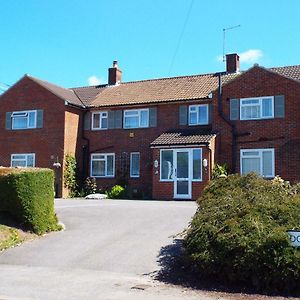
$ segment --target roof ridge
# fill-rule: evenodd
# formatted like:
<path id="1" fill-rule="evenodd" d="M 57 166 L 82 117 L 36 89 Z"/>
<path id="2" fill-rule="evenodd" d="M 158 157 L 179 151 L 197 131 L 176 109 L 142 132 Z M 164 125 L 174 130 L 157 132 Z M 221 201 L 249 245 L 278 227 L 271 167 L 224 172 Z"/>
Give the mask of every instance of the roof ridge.
<path id="1" fill-rule="evenodd" d="M 72 90 L 76 89 L 89 88 L 97 88 L 106 87 L 109 85 L 107 84 L 102 84 L 98 85 L 92 85 L 84 86 L 74 87 L 66 88 Z"/>
<path id="2" fill-rule="evenodd" d="M 158 81 L 165 80 L 176 79 L 192 77 L 202 77 L 212 75 L 214 75 L 218 73 L 216 72 L 212 73 L 196 74 L 189 75 L 186 75 L 170 77 L 155 78 L 151 79 L 146 79 L 133 81 L 121 82 L 120 85 L 127 84 L 143 82 L 150 81 Z"/>

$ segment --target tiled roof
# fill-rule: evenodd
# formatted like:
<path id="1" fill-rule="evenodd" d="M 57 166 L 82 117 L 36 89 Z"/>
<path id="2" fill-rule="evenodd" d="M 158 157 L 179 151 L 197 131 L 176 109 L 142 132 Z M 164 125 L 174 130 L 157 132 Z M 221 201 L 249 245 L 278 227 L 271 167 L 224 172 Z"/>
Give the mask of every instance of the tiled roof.
<path id="1" fill-rule="evenodd" d="M 104 88 L 108 86 L 106 85 L 100 85 L 98 86 L 88 86 L 84 87 L 72 88 L 71 91 L 72 89 L 75 93 L 81 100 L 85 105 L 89 105 Z"/>
<path id="2" fill-rule="evenodd" d="M 217 89 L 218 85 L 218 73 L 212 73 L 210 74 L 196 75 L 156 79 L 128 82 L 124 82 L 114 86 L 103 85 L 80 87 L 67 89 L 39 79 L 29 76 L 27 76 L 58 96 L 72 104 L 83 107 L 87 106 L 94 107 L 103 107 L 124 105 L 137 104 L 146 104 L 186 100 L 201 99 L 207 99 L 209 93 Z M 296 66 L 291 66 L 272 68 L 267 69 L 288 78 L 300 81 L 300 65 Z M 222 83 L 224 84 L 234 79 L 245 72 L 233 74 L 222 74 Z"/>
<path id="3" fill-rule="evenodd" d="M 279 74 L 286 77 L 296 80 L 300 81 L 300 65 L 295 65 L 297 66 L 290 66 L 280 67 L 272 68 L 268 69 Z"/>
<path id="4" fill-rule="evenodd" d="M 193 130 L 187 129 L 189 130 L 179 130 L 166 132 L 162 134 L 151 143 L 151 146 L 159 146 L 180 145 L 187 145 L 206 144 L 210 142 L 216 135 L 210 131 Z"/>
<path id="5" fill-rule="evenodd" d="M 26 75 L 26 76 L 39 84 L 50 91 L 54 94 L 66 101 L 68 101 L 68 102 L 78 106 L 83 106 L 83 104 L 82 102 L 74 92 L 73 90 L 69 89 L 63 88 L 54 84 L 39 79 L 31 76 L 30 75 Z"/>
<path id="6" fill-rule="evenodd" d="M 178 77 L 157 79 L 121 83 L 115 86 L 109 86 L 101 91 L 95 99 L 89 105 L 95 107 L 119 105 L 138 104 L 144 104 L 182 100 L 201 99 L 207 98 L 209 93 L 217 88 L 218 84 L 218 78 L 217 74 L 207 74 L 203 75 L 198 75 Z M 228 75 L 224 75 L 223 80 L 227 81 L 239 75 L 237 74 L 232 74 Z"/>

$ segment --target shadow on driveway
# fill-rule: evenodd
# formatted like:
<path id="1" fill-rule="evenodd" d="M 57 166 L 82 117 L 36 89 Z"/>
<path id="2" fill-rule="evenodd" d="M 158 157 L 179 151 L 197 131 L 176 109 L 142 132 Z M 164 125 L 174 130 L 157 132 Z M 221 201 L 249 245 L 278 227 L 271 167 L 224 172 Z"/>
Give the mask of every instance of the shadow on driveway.
<path id="1" fill-rule="evenodd" d="M 158 262 L 161 268 L 159 271 L 154 274 L 154 279 L 166 283 L 204 291 L 212 291 L 231 294 L 239 294 L 238 298 L 233 299 L 269 299 L 266 294 L 257 295 L 257 291 L 247 287 L 243 286 L 219 281 L 214 278 L 204 278 L 188 261 L 184 254 L 183 239 L 175 239 L 172 244 L 162 247 L 158 256 Z M 280 295 L 276 294 L 271 296 L 286 296 L 288 295 Z M 283 298 L 280 297 L 278 300 Z"/>

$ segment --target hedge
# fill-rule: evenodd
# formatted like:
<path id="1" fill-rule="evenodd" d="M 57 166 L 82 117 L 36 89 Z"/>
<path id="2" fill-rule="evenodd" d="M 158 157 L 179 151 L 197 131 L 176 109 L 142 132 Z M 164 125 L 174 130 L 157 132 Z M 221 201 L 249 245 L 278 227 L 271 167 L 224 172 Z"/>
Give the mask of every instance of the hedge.
<path id="1" fill-rule="evenodd" d="M 54 209 L 54 175 L 52 170 L 48 169 L 26 168 L 21 169 L 4 168 L 0 168 L 0 211 L 9 212 L 24 228 L 32 231 L 38 234 L 42 234 L 49 231 L 56 230 L 59 228 L 58 221 Z"/>
<path id="2" fill-rule="evenodd" d="M 300 204 L 299 185 L 293 187 L 287 182 L 280 180 L 267 181 L 253 174 L 247 176 L 231 175 L 226 178 L 212 180 L 198 201 L 199 207 L 187 231 L 184 243 L 188 258 L 200 277 L 222 281 L 226 283 L 243 285 L 264 292 L 300 293 L 300 249 L 292 247 L 286 231 L 294 228 L 299 230 L 300 222 Z"/>

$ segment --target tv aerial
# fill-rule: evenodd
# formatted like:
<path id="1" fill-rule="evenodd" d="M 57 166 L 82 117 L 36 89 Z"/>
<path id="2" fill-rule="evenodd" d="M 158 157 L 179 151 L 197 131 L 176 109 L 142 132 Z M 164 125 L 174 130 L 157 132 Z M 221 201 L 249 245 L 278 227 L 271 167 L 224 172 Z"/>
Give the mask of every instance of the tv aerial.
<path id="1" fill-rule="evenodd" d="M 227 31 L 238 28 L 239 27 L 241 27 L 241 25 L 237 25 L 235 26 L 230 27 L 226 28 L 223 28 L 223 62 L 225 62 L 225 47 L 226 33 Z"/>

